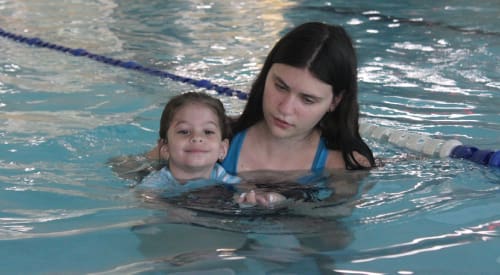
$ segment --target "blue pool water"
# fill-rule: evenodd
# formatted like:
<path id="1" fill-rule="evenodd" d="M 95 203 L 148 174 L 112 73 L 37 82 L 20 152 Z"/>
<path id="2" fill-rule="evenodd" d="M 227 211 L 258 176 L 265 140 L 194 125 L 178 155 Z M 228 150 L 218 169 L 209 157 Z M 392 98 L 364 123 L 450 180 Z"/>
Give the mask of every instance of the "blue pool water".
<path id="1" fill-rule="evenodd" d="M 306 274 L 335 272 L 349 274 L 497 274 L 500 269 L 500 170 L 465 160 L 431 157 L 385 142 L 366 137 L 377 158 L 384 159 L 385 165 L 365 175 L 338 172 L 332 177 L 338 192 L 345 195 L 338 205 L 292 215 L 263 215 L 252 217 L 203 213 L 190 217 L 173 209 L 167 210 L 162 202 L 144 202 L 130 186 L 132 182 L 118 177 L 109 166 L 108 159 L 118 156 L 138 155 L 152 147 L 157 137 L 158 120 L 164 103 L 173 95 L 192 90 L 207 91 L 167 79 L 108 65 L 44 48 L 31 47 L 5 38 L 0 40 L 0 274 L 128 274 L 147 273 L 260 274 L 286 271 Z M 146 66 L 197 79 L 205 79 L 246 92 L 270 47 L 289 28 L 305 21 L 316 20 L 343 25 L 354 39 L 359 57 L 360 104 L 364 122 L 394 129 L 420 133 L 444 140 L 454 139 L 485 149 L 500 150 L 500 31 L 500 4 L 495 1 L 333 1 L 152 1 L 8 1 L 0 1 L 0 28 L 7 31 L 123 60 L 133 60 Z M 219 96 L 231 114 L 238 115 L 246 102 L 234 97 Z"/>

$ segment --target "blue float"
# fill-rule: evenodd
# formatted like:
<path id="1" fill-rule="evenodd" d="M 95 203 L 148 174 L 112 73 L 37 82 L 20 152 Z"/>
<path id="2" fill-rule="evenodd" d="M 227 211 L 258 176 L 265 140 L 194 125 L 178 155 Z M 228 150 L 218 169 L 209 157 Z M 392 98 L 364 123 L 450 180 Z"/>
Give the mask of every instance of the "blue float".
<path id="1" fill-rule="evenodd" d="M 473 153 L 472 157 L 470 159 L 471 161 L 484 165 L 488 165 L 490 159 L 494 152 L 493 150 L 477 150 L 477 151 Z"/>
<path id="2" fill-rule="evenodd" d="M 456 147 L 451 151 L 450 157 L 453 158 L 471 159 L 473 155 L 477 150 L 478 152 L 478 148 L 472 146 L 461 145 Z"/>
<path id="3" fill-rule="evenodd" d="M 496 151 L 496 152 L 492 154 L 489 160 L 488 165 L 494 167 L 500 167 L 500 151 Z"/>

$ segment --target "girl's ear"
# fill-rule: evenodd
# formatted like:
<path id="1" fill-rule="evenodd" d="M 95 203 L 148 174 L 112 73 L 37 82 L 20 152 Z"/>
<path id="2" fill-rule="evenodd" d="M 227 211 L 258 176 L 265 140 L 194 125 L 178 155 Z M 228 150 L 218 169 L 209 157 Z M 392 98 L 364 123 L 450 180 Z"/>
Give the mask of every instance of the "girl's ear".
<path id="1" fill-rule="evenodd" d="M 169 159 L 169 155 L 168 144 L 166 143 L 159 143 L 160 149 L 160 159 L 163 160 L 167 160 Z"/>
<path id="2" fill-rule="evenodd" d="M 161 138 L 160 137 L 157 141 L 157 143 L 156 147 L 159 153 L 161 151 L 162 145 L 164 145 L 166 143 L 165 139 Z"/>
<path id="3" fill-rule="evenodd" d="M 229 144 L 229 140 L 227 139 L 223 139 L 225 140 L 222 140 L 220 145 L 219 158 L 218 156 L 219 161 L 221 161 L 226 157 L 228 150 Z"/>

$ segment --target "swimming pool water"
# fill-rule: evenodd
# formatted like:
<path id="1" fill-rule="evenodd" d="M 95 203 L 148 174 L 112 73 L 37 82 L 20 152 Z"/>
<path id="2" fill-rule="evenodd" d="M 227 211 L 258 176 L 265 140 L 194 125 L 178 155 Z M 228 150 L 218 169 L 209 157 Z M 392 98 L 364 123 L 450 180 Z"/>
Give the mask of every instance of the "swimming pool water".
<path id="1" fill-rule="evenodd" d="M 185 272 L 256 274 L 289 271 L 298 273 L 405 274 L 496 274 L 500 268 L 499 236 L 500 220 L 500 170 L 461 160 L 431 158 L 391 144 L 366 138 L 376 156 L 386 163 L 358 181 L 357 174 L 337 172 L 335 182 L 350 181 L 356 192 L 342 203 L 316 214 L 329 214 L 340 217 L 320 218 L 309 215 L 259 216 L 254 219 L 234 216 L 200 215 L 194 218 L 194 225 L 184 223 L 190 218 L 167 211 L 162 203 L 145 204 L 129 186 L 132 182 L 118 178 L 106 163 L 112 157 L 139 154 L 151 148 L 156 141 L 158 120 L 164 103 L 172 96 L 196 88 L 169 80 L 41 48 L 31 47 L 0 37 L 0 270 L 1 274 L 94 273 L 164 273 Z M 433 1 L 247 1 L 0 1 L 0 29 L 124 60 L 133 60 L 146 66 L 247 91 L 270 47 L 289 28 L 305 21 L 316 20 L 343 25 L 354 39 L 359 57 L 360 102 L 363 121 L 400 130 L 423 133 L 442 139 L 454 139 L 485 149 L 500 150 L 500 123 L 498 109 L 500 102 L 500 33 L 498 29 L 500 6 L 496 1 L 448 1 L 444 3 Z M 240 114 L 245 101 L 220 95 L 230 114 Z"/>

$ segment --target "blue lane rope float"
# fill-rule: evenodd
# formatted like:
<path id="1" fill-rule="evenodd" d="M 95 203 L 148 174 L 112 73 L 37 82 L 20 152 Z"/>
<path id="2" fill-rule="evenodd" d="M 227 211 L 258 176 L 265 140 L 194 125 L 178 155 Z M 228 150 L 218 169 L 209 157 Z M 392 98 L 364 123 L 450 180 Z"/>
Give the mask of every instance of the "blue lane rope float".
<path id="1" fill-rule="evenodd" d="M 95 61 L 110 65 L 138 71 L 151 75 L 167 78 L 179 82 L 190 84 L 196 87 L 203 88 L 216 91 L 219 94 L 230 96 L 236 96 L 241 99 L 248 99 L 248 94 L 238 90 L 230 89 L 232 88 L 217 85 L 208 80 L 199 80 L 181 76 L 157 69 L 146 67 L 134 61 L 126 61 L 92 53 L 82 48 L 71 48 L 44 41 L 37 37 L 29 37 L 9 32 L 1 28 L 0 29 L 0 36 L 22 43 L 29 45 L 53 50 L 73 55 L 79 57 L 86 57 Z"/>
<path id="2" fill-rule="evenodd" d="M 365 137 L 370 137 L 379 141 L 385 141 L 400 147 L 403 147 L 423 154 L 429 156 L 445 158 L 448 157 L 469 160 L 476 163 L 493 167 L 500 167 L 500 151 L 486 150 L 481 150 L 476 147 L 464 145 L 459 140 L 447 140 L 435 139 L 422 134 L 393 129 L 366 123 L 360 122 L 360 134 Z M 190 84 L 197 87 L 209 90 L 214 90 L 219 94 L 229 96 L 235 96 L 243 100 L 248 99 L 248 94 L 244 92 L 215 84 L 208 80 L 203 79 L 199 80 L 181 76 L 157 69 L 146 67 L 134 61 L 126 61 L 92 53 L 80 48 L 71 48 L 47 42 L 37 37 L 28 37 L 12 33 L 4 30 L 0 27 L 0 36 L 22 43 L 32 46 L 45 48 L 73 55 L 79 57 L 85 57 L 109 65 L 121 67 L 127 69 L 134 70 L 151 75 L 170 79 L 174 81 Z"/>

